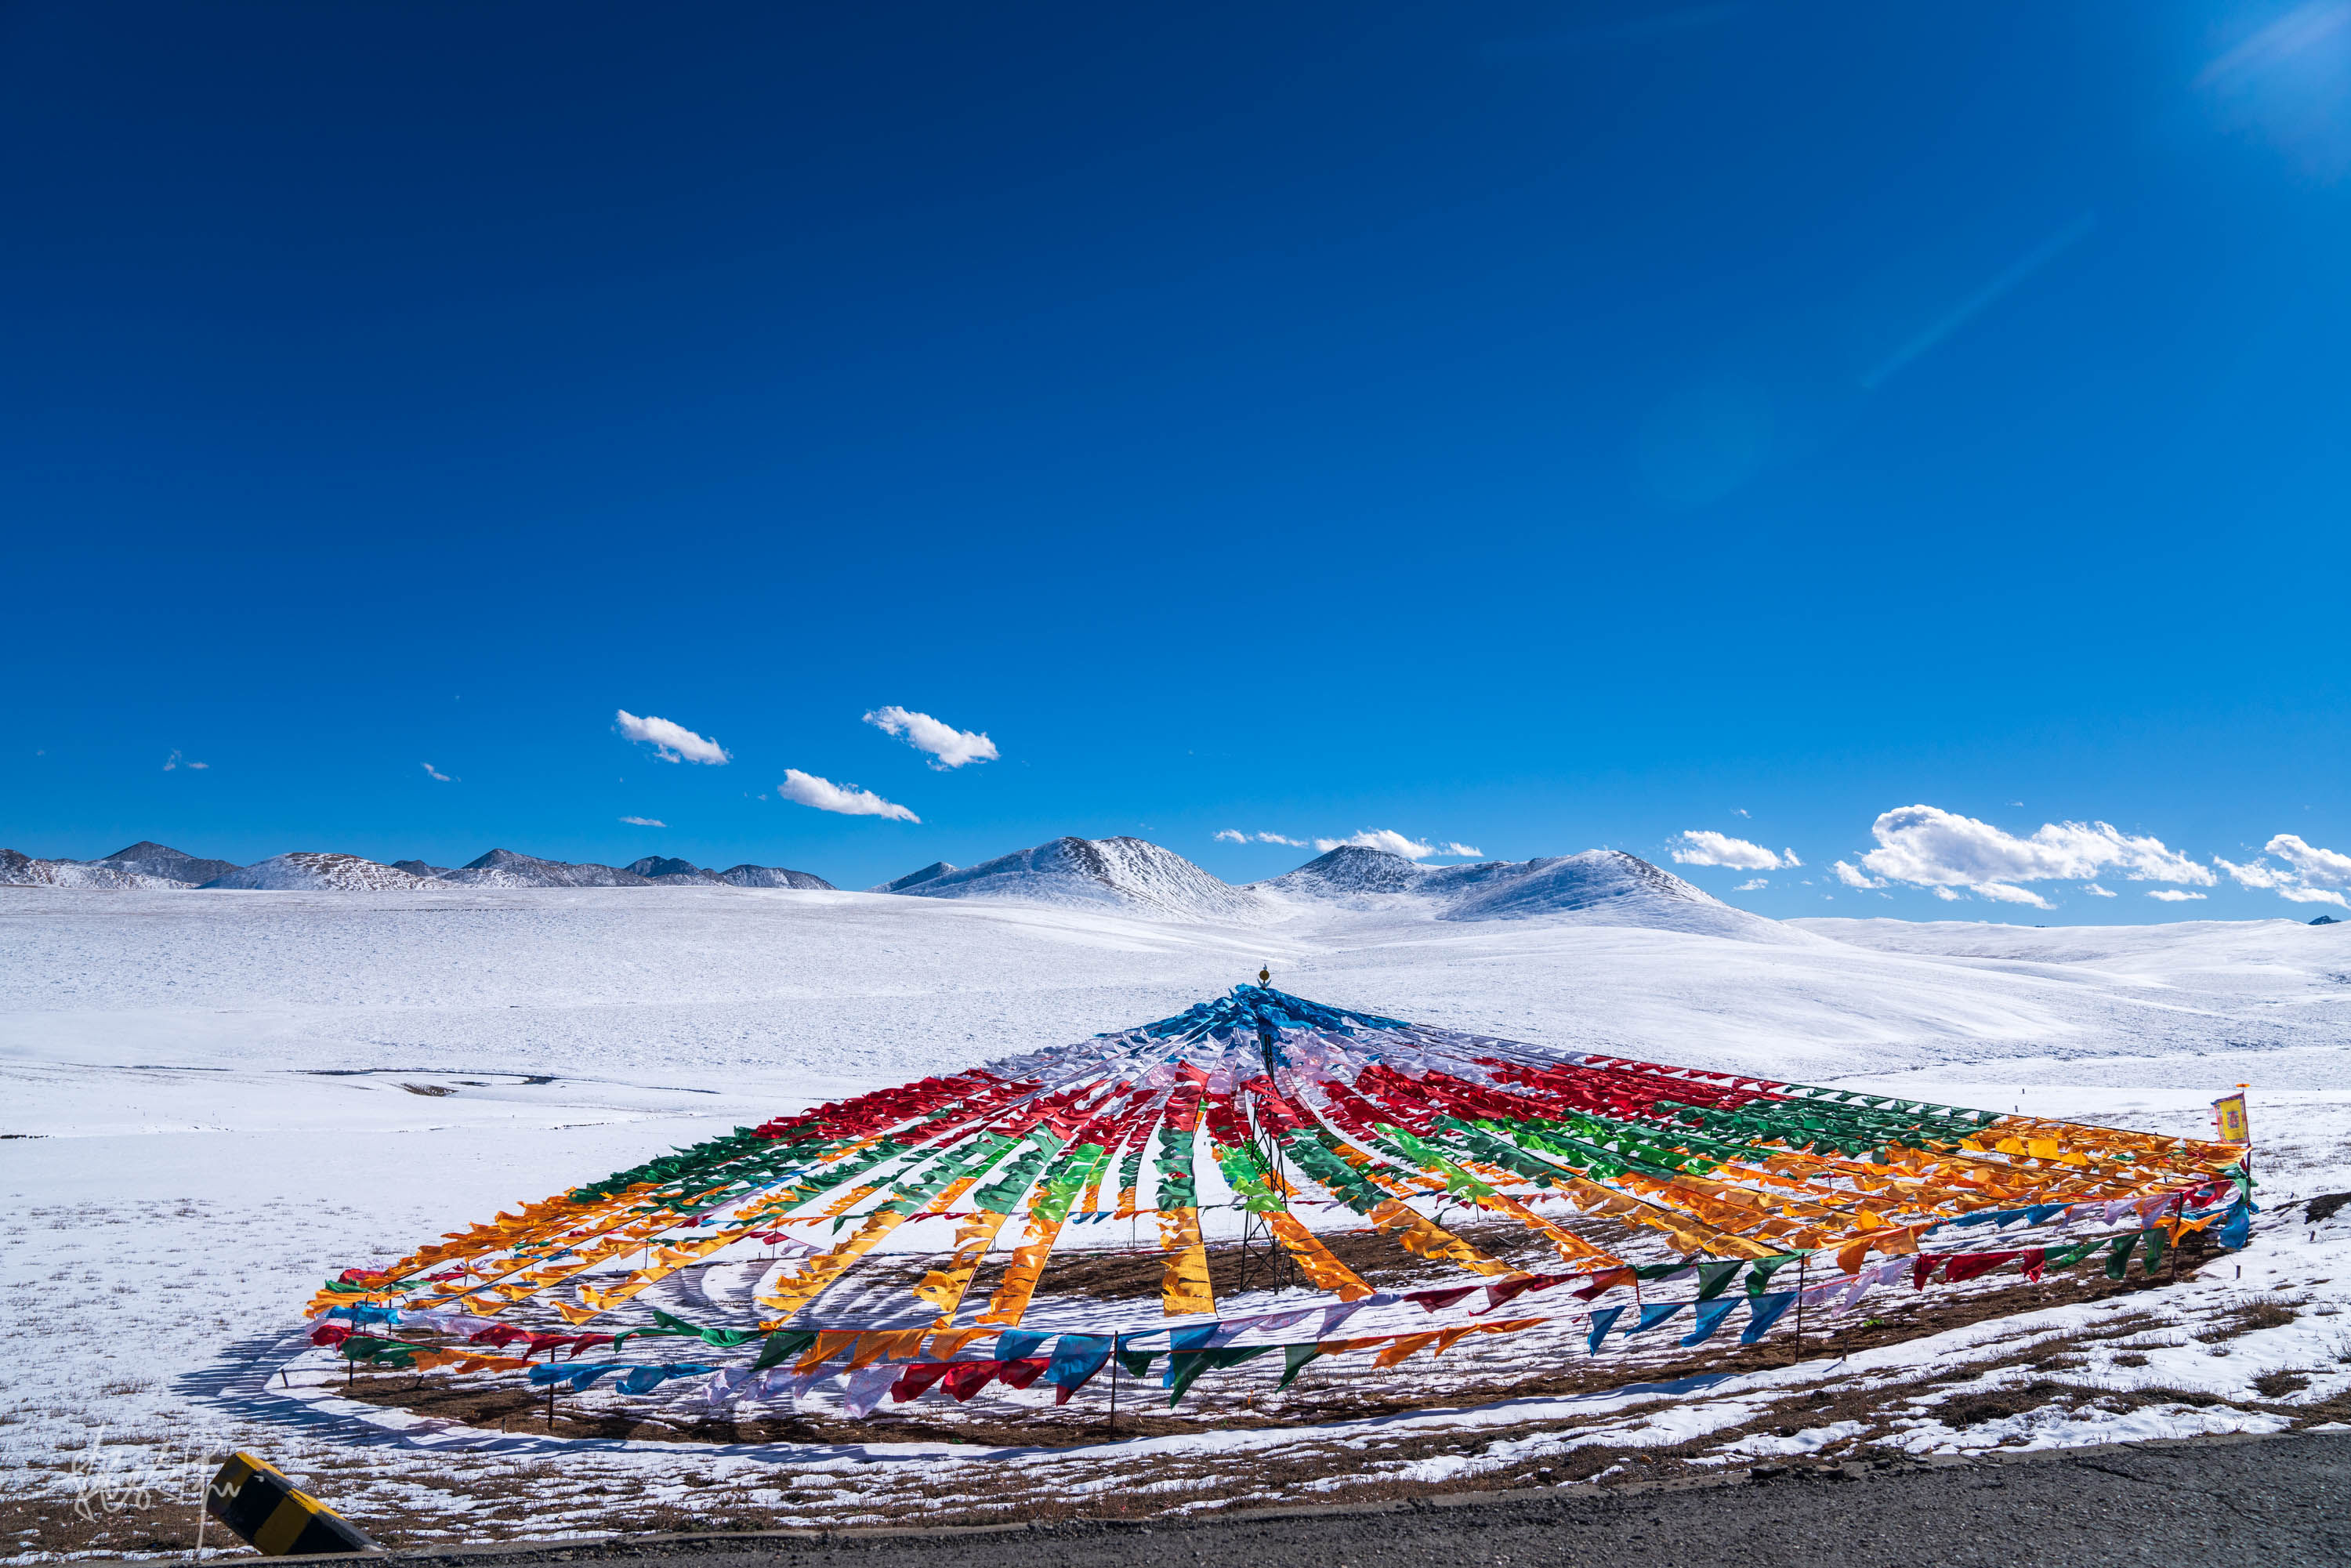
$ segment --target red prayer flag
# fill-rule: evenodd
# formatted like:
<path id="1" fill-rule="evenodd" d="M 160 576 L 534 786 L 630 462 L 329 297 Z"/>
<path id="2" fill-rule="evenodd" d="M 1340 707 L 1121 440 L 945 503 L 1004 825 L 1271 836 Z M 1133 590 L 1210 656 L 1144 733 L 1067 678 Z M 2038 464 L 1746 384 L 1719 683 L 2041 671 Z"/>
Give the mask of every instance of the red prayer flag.
<path id="1" fill-rule="evenodd" d="M 1434 1312 L 1457 1303 L 1481 1287 L 1468 1286 L 1457 1288 L 1413 1292 L 1405 1294 L 1403 1299 L 1419 1304 L 1427 1312 Z"/>
<path id="2" fill-rule="evenodd" d="M 947 1372 L 944 1381 L 945 1389 L 957 1402 L 967 1401 L 979 1392 L 990 1382 L 996 1379 L 1005 1364 L 997 1360 L 947 1363 Z"/>
<path id="3" fill-rule="evenodd" d="M 1573 1294 L 1579 1299 L 1587 1301 L 1593 1301 L 1611 1289 L 1632 1282 L 1635 1277 L 1635 1270 L 1628 1266 L 1604 1270 L 1594 1276 L 1590 1284 Z"/>
<path id="4" fill-rule="evenodd" d="M 998 1381 L 1017 1389 L 1024 1389 L 1035 1382 L 1048 1367 L 1050 1359 L 1045 1356 L 1002 1362 L 998 1375 Z"/>
<path id="5" fill-rule="evenodd" d="M 954 1364 L 939 1362 L 909 1364 L 889 1392 L 894 1402 L 904 1403 L 919 1398 L 944 1376 Z"/>
<path id="6" fill-rule="evenodd" d="M 1946 1283 L 1955 1283 L 1977 1277 L 2021 1255 L 2017 1250 L 1953 1255 L 1949 1258 L 1942 1275 Z"/>

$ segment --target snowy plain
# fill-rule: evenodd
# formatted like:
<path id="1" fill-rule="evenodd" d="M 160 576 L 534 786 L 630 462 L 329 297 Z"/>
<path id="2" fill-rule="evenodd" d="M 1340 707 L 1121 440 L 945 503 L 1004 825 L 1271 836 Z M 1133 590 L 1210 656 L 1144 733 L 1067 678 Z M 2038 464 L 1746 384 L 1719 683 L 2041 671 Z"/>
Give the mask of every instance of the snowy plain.
<path id="1" fill-rule="evenodd" d="M 1357 1475 L 1435 1481 L 1600 1445 L 1664 1447 L 1723 1433 L 1719 1463 L 1831 1448 L 1854 1434 L 1771 1415 L 1823 1385 L 1815 1363 L 1684 1386 L 1622 1389 L 1048 1449 L 879 1443 L 751 1453 L 682 1443 L 523 1444 L 453 1458 L 443 1435 L 339 1409 L 319 1361 L 292 1362 L 283 1388 L 309 1384 L 307 1425 L 218 1395 L 223 1366 L 287 1338 L 317 1281 L 668 1149 L 809 1104 L 1170 1015 L 1270 966 L 1280 988 L 1340 1006 L 1531 1042 L 2177 1134 L 2203 1134 L 2211 1098 L 2250 1082 L 2265 1213 L 2245 1254 L 2166 1295 L 2164 1322 L 2085 1344 L 2085 1333 L 2137 1306 L 2062 1304 L 1863 1354 L 1838 1366 L 1839 1389 L 1879 1380 L 1906 1407 L 1901 1445 L 1921 1451 L 2279 1428 L 2351 1387 L 2351 1212 L 2304 1225 L 2291 1202 L 2351 1187 L 2351 928 L 2273 921 L 2082 928 L 1860 921 L 1759 922 L 1730 936 L 1573 917 L 1446 923 L 1400 910 L 1301 904 L 1272 923 L 1181 925 L 1078 907 L 719 887 L 298 893 L 0 889 L 0 1286 L 16 1364 L 0 1399 L 0 1459 L 66 1489 L 94 1439 L 125 1456 L 196 1441 L 262 1450 L 354 1511 L 397 1513 L 409 1539 L 609 1528 L 611 1498 L 758 1509 L 762 1521 L 885 1520 L 986 1495 L 1079 1497 L 1183 1487 L 1171 1464 L 1349 1449 L 1352 1468 L 1296 1464 L 1296 1490 L 1344 1490 Z M 2032 1375 L 2018 1350 L 2062 1339 L 2103 1388 L 2187 1391 L 2192 1402 L 2077 1401 L 1949 1425 L 1913 1384 L 1932 1367 L 2001 1359 L 1970 1393 Z M 1582 1353 L 1576 1333 L 1520 1335 L 1489 1359 L 1505 1371 Z M 2206 1341 L 2198 1332 L 2279 1301 L 2288 1320 Z M 528 1473 L 539 1505 L 517 1515 L 491 1479 Z M 33 1528 L 0 1556 L 54 1556 L 57 1543 Z M 1468 1391 L 1474 1339 L 1445 1363 Z M 116 1552 L 141 1542 L 100 1532 L 81 1549 Z"/>

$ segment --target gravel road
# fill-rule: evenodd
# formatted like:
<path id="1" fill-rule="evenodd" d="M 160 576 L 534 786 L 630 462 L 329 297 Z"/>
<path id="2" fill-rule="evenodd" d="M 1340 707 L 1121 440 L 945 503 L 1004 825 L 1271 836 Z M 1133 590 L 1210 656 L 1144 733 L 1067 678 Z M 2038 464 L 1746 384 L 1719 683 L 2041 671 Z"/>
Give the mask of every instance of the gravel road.
<path id="1" fill-rule="evenodd" d="M 1189 1524 L 1081 1523 L 999 1530 L 672 1538 L 394 1557 L 405 1568 L 486 1568 L 558 1562 L 651 1568 L 1261 1568 L 1268 1564 L 1313 1564 L 1337 1568 L 1423 1568 L 1429 1564 L 1509 1568 L 1590 1563 L 1595 1568 L 1936 1568 L 1939 1565 L 2162 1564 L 2169 1568 L 2351 1564 L 2351 1434 L 2312 1433 L 2256 1439 L 2217 1439 L 1879 1469 L 1791 1467 L 1741 1483 L 1510 1494 L 1447 1502 L 1264 1513 Z"/>

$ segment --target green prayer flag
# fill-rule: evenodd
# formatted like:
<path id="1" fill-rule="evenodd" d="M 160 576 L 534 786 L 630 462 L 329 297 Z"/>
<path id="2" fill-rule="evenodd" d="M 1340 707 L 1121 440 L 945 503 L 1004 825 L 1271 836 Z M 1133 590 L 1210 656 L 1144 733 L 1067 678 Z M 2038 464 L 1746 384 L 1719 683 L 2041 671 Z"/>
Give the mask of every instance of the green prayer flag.
<path id="1" fill-rule="evenodd" d="M 2131 1255 L 2139 1239 L 2139 1234 L 2134 1233 L 2117 1239 L 2114 1243 L 2105 1267 L 2105 1272 L 2109 1279 L 2121 1280 L 2125 1278 Z"/>
<path id="2" fill-rule="evenodd" d="M 1750 1296 L 1759 1296 L 1763 1293 L 1765 1285 L 1774 1272 L 1783 1267 L 1799 1261 L 1805 1254 L 1789 1254 L 1755 1260 L 1745 1283 L 1745 1292 Z"/>
<path id="3" fill-rule="evenodd" d="M 2141 1256 L 2143 1271 L 2149 1276 L 2155 1274 L 2162 1263 L 2167 1245 L 2167 1235 L 2162 1229 L 2149 1228 L 2144 1233 L 2145 1242 Z"/>
<path id="4" fill-rule="evenodd" d="M 1700 1265 L 1698 1272 L 1698 1291 L 1696 1299 L 1702 1303 L 1723 1292 L 1744 1265 L 1738 1260 Z"/>
<path id="5" fill-rule="evenodd" d="M 1281 1347 L 1273 1344 L 1244 1347 L 1229 1347 L 1191 1354 L 1178 1353 L 1174 1356 L 1169 1408 L 1174 1408 L 1203 1370 L 1237 1365 Z"/>
<path id="6" fill-rule="evenodd" d="M 1285 1363 L 1284 1372 L 1277 1385 L 1277 1392 L 1286 1388 L 1307 1364 L 1323 1354 L 1320 1343 L 1315 1342 L 1283 1345 Z"/>
<path id="7" fill-rule="evenodd" d="M 814 1343 L 817 1336 L 815 1331 L 808 1330 L 794 1331 L 779 1330 L 768 1334 L 752 1370 L 762 1370 L 772 1367 L 798 1355 Z"/>
<path id="8" fill-rule="evenodd" d="M 1147 1375 L 1152 1364 L 1163 1352 L 1153 1350 L 1130 1350 L 1121 1346 L 1116 1353 L 1119 1363 L 1131 1375 L 1139 1378 Z"/>

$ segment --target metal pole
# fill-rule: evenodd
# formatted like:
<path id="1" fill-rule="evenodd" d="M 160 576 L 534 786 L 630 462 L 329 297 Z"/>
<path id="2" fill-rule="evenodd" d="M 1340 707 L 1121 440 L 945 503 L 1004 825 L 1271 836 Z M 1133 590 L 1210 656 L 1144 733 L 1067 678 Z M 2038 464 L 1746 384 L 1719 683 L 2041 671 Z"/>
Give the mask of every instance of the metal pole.
<path id="1" fill-rule="evenodd" d="M 1117 1407 L 1118 1378 L 1120 1364 L 1118 1351 L 1119 1336 L 1114 1333 L 1112 1337 L 1111 1364 L 1110 1413 L 1106 1430 L 1108 1435 L 1114 1437 Z"/>
<path id="2" fill-rule="evenodd" d="M 196 1462 L 197 1499 L 195 1543 L 191 1559 L 192 1563 L 201 1561 L 203 1540 L 208 1510 L 211 1479 L 207 1472 L 210 1449 L 199 1450 Z"/>
<path id="3" fill-rule="evenodd" d="M 1801 1359 L 1801 1348 L 1803 1331 L 1804 1279 L 1809 1255 L 1799 1253 L 1799 1268 L 1798 1292 L 1795 1303 L 1795 1343 L 1791 1360 L 1792 1365 Z"/>

